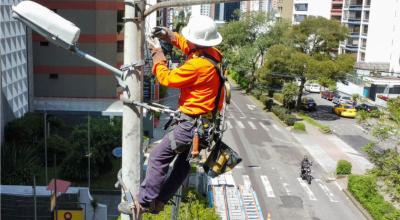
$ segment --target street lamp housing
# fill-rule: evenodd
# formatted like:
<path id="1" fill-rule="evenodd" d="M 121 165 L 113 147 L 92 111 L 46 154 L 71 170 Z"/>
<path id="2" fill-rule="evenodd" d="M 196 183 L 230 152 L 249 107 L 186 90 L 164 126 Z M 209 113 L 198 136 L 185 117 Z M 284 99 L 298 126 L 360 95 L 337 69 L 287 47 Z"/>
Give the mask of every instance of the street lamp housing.
<path id="1" fill-rule="evenodd" d="M 79 38 L 80 33 L 80 29 L 76 25 L 60 16 L 51 10 L 35 2 L 31 1 L 23 1 L 17 5 L 12 7 L 13 13 L 13 18 L 17 19 L 29 27 L 37 32 L 48 40 L 57 45 L 66 49 L 70 50 L 74 48 Z"/>

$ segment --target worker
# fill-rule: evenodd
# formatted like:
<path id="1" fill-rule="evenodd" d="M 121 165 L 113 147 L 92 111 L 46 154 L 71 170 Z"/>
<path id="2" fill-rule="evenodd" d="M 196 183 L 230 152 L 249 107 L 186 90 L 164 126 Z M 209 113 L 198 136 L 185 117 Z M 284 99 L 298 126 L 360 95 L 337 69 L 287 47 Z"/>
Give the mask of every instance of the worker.
<path id="1" fill-rule="evenodd" d="M 206 16 L 195 16 L 190 18 L 187 26 L 182 29 L 182 35 L 163 27 L 157 27 L 153 29 L 153 38 L 146 39 L 153 58 L 153 73 L 162 86 L 180 89 L 179 105 L 180 117 L 175 120 L 175 126 L 150 153 L 145 179 L 141 184 L 135 203 L 130 206 L 138 216 L 145 212 L 156 214 L 163 210 L 164 204 L 171 199 L 187 176 L 190 170 L 190 165 L 188 159 L 196 127 L 197 118 L 209 115 L 214 111 L 222 108 L 224 100 L 223 90 L 220 84 L 220 76 L 215 64 L 222 62 L 222 54 L 214 46 L 220 44 L 222 39 L 213 20 Z M 168 68 L 166 59 L 160 45 L 158 38 L 168 42 L 179 49 L 187 56 L 187 60 L 179 67 L 172 70 Z M 120 203 L 119 208 L 122 213 L 133 214 L 126 203 Z M 177 156 L 171 174 L 167 176 L 170 164 Z"/>

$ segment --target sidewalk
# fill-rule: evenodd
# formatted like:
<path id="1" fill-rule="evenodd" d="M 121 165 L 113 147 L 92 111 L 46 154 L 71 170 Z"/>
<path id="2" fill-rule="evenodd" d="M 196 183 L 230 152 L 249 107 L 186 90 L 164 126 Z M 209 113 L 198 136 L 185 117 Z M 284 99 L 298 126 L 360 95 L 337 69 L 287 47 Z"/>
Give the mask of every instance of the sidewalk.
<path id="1" fill-rule="evenodd" d="M 312 157 L 328 174 L 335 173 L 337 161 L 342 159 L 351 162 L 352 166 L 352 174 L 364 174 L 368 169 L 372 168 L 372 164 L 365 158 L 359 153 L 335 135 L 333 134 L 322 134 L 318 129 L 311 125 L 305 123 L 307 132 L 305 133 L 292 132 L 293 137 L 307 150 Z"/>

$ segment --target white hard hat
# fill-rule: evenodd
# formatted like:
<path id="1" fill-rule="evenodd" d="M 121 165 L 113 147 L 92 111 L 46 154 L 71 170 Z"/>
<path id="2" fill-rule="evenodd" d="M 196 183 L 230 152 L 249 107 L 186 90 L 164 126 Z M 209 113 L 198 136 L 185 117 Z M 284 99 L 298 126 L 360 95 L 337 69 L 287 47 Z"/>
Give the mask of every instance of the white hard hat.
<path id="1" fill-rule="evenodd" d="M 218 45 L 222 42 L 222 36 L 217 32 L 217 28 L 214 22 L 210 17 L 202 15 L 192 16 L 189 20 L 188 24 L 182 30 L 182 35 L 189 41 L 197 45 L 202 46 L 210 47 Z"/>

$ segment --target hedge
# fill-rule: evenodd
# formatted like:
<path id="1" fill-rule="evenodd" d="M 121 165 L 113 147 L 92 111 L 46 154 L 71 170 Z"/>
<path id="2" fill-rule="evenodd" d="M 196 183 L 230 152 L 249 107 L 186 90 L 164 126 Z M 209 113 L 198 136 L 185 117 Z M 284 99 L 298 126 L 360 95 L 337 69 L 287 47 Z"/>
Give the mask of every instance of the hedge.
<path id="1" fill-rule="evenodd" d="M 363 206 L 372 216 L 376 220 L 396 220 L 400 219 L 400 210 L 396 209 L 393 205 L 388 202 L 384 200 L 383 196 L 380 195 L 377 190 L 376 178 L 371 175 L 349 175 L 348 189 L 352 194 Z"/>
<path id="2" fill-rule="evenodd" d="M 336 174 L 341 175 L 346 175 L 351 174 L 352 165 L 349 161 L 343 160 L 339 160 L 337 164 L 336 170 Z"/>
<path id="3" fill-rule="evenodd" d="M 287 125 L 289 126 L 293 126 L 296 120 L 296 117 L 294 115 L 290 114 L 288 110 L 286 108 L 279 106 L 273 106 L 271 109 L 272 112 Z"/>
<path id="4" fill-rule="evenodd" d="M 273 99 L 274 99 L 279 102 L 283 104 L 284 102 L 284 95 L 281 93 L 274 93 L 273 95 Z"/>
<path id="5" fill-rule="evenodd" d="M 293 126 L 294 129 L 300 131 L 306 131 L 306 129 L 304 123 L 300 122 L 295 122 Z"/>

